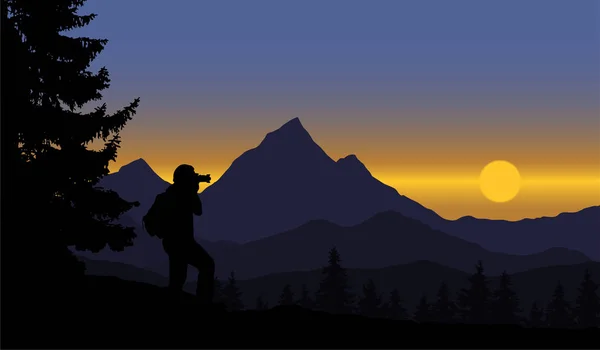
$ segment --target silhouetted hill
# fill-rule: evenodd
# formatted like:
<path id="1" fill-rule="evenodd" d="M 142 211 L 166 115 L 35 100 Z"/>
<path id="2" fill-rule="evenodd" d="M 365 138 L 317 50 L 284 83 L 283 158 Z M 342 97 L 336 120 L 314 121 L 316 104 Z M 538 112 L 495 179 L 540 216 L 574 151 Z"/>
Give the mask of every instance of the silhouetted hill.
<path id="1" fill-rule="evenodd" d="M 280 128 L 268 134 L 259 146 L 246 152 L 236 159 L 222 177 L 201 194 L 204 204 L 205 215 L 197 220 L 197 237 L 209 240 L 227 240 L 246 242 L 276 234 L 299 226 L 311 220 L 324 219 L 345 226 L 357 224 L 379 212 L 393 210 L 422 221 L 432 227 L 478 244 L 489 250 L 514 254 L 531 254 L 555 247 L 562 247 L 577 250 L 596 260 L 600 260 L 600 206 L 588 208 L 576 213 L 565 213 L 553 218 L 526 219 L 514 222 L 467 217 L 454 221 L 444 219 L 371 176 L 366 167 L 353 155 L 334 161 L 316 144 L 296 117 Z M 141 201 L 141 206 L 128 213 L 138 224 L 157 193 L 169 186 L 153 172 L 143 160 L 138 160 L 105 178 L 100 184 L 116 190 L 126 199 Z"/>
<path id="2" fill-rule="evenodd" d="M 398 289 L 408 311 L 414 311 L 422 295 L 426 293 L 430 301 L 434 301 L 441 282 L 445 281 L 450 287 L 453 299 L 460 289 L 468 287 L 468 278 L 471 274 L 426 261 L 420 261 L 414 263 L 378 269 L 348 269 L 349 282 L 354 293 L 360 295 L 362 291 L 362 287 L 370 278 L 374 281 L 380 293 L 387 297 L 394 288 Z M 550 300 L 558 280 L 565 286 L 565 297 L 574 303 L 577 294 L 577 290 L 587 267 L 595 281 L 600 280 L 600 262 L 590 262 L 581 264 L 566 266 L 555 266 L 539 268 L 517 273 L 512 276 L 515 290 L 520 298 L 523 309 L 527 314 L 532 303 L 536 301 L 545 306 Z M 300 296 L 302 284 L 306 285 L 311 294 L 316 291 L 323 276 L 320 268 L 312 271 L 302 271 L 273 274 L 252 279 L 239 281 L 239 285 L 243 293 L 243 300 L 248 305 L 254 305 L 257 297 L 261 296 L 271 305 L 277 305 L 282 289 L 286 284 L 290 284 L 297 298 Z M 499 280 L 498 276 L 489 275 L 492 289 L 496 287 Z M 190 291 L 194 291 L 194 283 L 188 283 L 185 288 Z"/>
<path id="3" fill-rule="evenodd" d="M 86 264 L 86 272 L 88 275 L 99 276 L 113 276 L 125 280 L 150 284 L 161 287 L 167 286 L 169 280 L 165 276 L 148 270 L 124 263 L 89 259 L 81 256 L 78 258 Z"/>
<path id="4" fill-rule="evenodd" d="M 454 298 L 459 289 L 467 286 L 470 272 L 461 271 L 427 261 L 420 261 L 412 263 L 388 267 L 380 269 L 347 269 L 349 282 L 354 293 L 360 294 L 364 283 L 372 278 L 381 294 L 388 295 L 394 287 L 398 289 L 407 309 L 413 311 L 423 293 L 427 294 L 430 301 L 434 299 L 441 282 L 445 281 L 449 286 Z M 560 281 L 565 287 L 565 295 L 567 300 L 575 301 L 579 285 L 586 269 L 590 271 L 593 280 L 600 281 L 600 262 L 588 262 L 574 265 L 544 267 L 518 273 L 512 275 L 512 281 L 521 301 L 524 311 L 528 312 L 532 303 L 536 301 L 544 306 L 549 302 L 557 282 Z M 286 284 L 290 284 L 297 298 L 300 296 L 300 287 L 305 284 L 312 295 L 316 291 L 323 276 L 320 268 L 309 271 L 296 271 L 272 274 L 256 278 L 237 281 L 243 293 L 242 297 L 245 305 L 254 306 L 257 297 L 261 296 L 272 306 L 277 305 L 282 289 Z M 103 276 L 115 276 L 125 280 L 143 282 L 161 286 L 166 285 L 168 278 L 134 267 L 102 261 L 87 262 L 88 274 Z M 185 289 L 191 293 L 195 292 L 195 282 L 187 282 Z M 498 276 L 489 275 L 492 288 L 498 284 Z"/>
<path id="5" fill-rule="evenodd" d="M 203 310 L 196 305 L 193 296 L 187 295 L 175 304 L 167 299 L 164 289 L 141 283 L 130 282 L 108 277 L 88 277 L 88 287 L 77 300 L 71 300 L 66 304 L 51 304 L 38 317 L 29 320 L 18 318 L 18 322 L 8 322 L 3 316 L 2 348 L 236 348 L 310 348 L 314 347 L 349 348 L 365 347 L 374 348 L 425 348 L 482 347 L 481 339 L 489 339 L 491 347 L 514 347 L 516 341 L 520 347 L 549 347 L 587 348 L 598 332 L 589 330 L 524 329 L 517 326 L 483 326 L 418 324 L 410 321 L 399 321 L 372 319 L 354 315 L 331 315 L 295 307 L 279 307 L 265 311 L 220 312 Z M 450 336 L 430 336 L 442 332 Z"/>
<path id="6" fill-rule="evenodd" d="M 560 248 L 551 249 L 540 253 L 524 256 L 490 252 L 477 245 L 433 229 L 417 220 L 408 218 L 397 212 L 384 212 L 376 215 L 361 224 L 350 227 L 343 227 L 324 220 L 311 221 L 295 229 L 255 241 L 242 244 L 227 242 L 200 242 L 215 260 L 218 276 L 228 276 L 230 271 L 235 270 L 238 278 L 250 278 L 273 273 L 314 269 L 321 266 L 330 248 L 336 246 L 342 254 L 345 266 L 353 268 L 380 268 L 422 260 L 428 260 L 470 273 L 476 260 L 483 260 L 489 273 L 498 275 L 503 271 L 516 272 L 544 266 L 574 264 L 589 261 L 589 258 L 578 252 Z M 159 240 L 148 237 L 145 232 L 141 232 L 134 245 L 123 252 L 107 252 L 99 255 L 85 254 L 89 258 L 118 261 L 145 268 L 166 275 L 168 270 L 168 262 Z M 194 278 L 194 272 L 190 271 L 189 277 Z"/>
<path id="7" fill-rule="evenodd" d="M 395 287 L 399 289 L 406 307 L 411 310 L 416 306 L 423 293 L 427 293 L 431 299 L 435 296 L 442 280 L 450 284 L 454 292 L 467 285 L 469 274 L 465 272 L 443 266 L 439 264 L 427 261 L 419 261 L 413 263 L 387 267 L 380 269 L 347 269 L 349 284 L 353 293 L 359 296 L 362 292 L 362 285 L 372 278 L 375 283 L 378 291 L 386 298 Z M 243 294 L 243 301 L 248 305 L 255 305 L 256 298 L 260 296 L 272 306 L 277 305 L 283 287 L 287 284 L 291 285 L 296 298 L 300 298 L 302 285 L 305 285 L 313 297 L 323 277 L 321 269 L 308 271 L 297 271 L 272 274 L 251 279 L 238 281 Z M 190 282 L 186 286 L 186 290 L 193 291 L 194 283 Z"/>

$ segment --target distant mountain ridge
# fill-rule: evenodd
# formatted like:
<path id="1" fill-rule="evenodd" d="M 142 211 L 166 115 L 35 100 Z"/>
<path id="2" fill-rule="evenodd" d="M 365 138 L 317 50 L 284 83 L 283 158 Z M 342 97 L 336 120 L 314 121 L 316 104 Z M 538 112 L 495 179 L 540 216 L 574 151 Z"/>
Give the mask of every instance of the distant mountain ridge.
<path id="1" fill-rule="evenodd" d="M 377 214 L 364 222 L 354 226 L 344 227 L 325 220 L 314 220 L 282 233 L 242 244 L 230 242 L 218 242 L 200 241 L 202 245 L 215 260 L 218 277 L 226 278 L 232 270 L 240 278 L 251 278 L 280 272 L 312 270 L 321 266 L 330 248 L 336 246 L 342 255 L 345 266 L 352 268 L 379 268 L 422 260 L 432 261 L 462 271 L 470 271 L 477 260 L 483 260 L 489 273 L 498 274 L 505 270 L 511 273 L 547 266 L 582 263 L 591 260 L 581 253 L 563 248 L 555 248 L 531 255 L 514 255 L 490 252 L 478 245 L 433 229 L 419 221 L 395 212 L 390 211 Z M 86 257 L 130 264 L 164 275 L 168 275 L 168 262 L 159 240 L 151 237 L 138 229 L 138 235 L 133 246 L 122 252 L 103 251 L 99 254 L 80 254 Z M 188 277 L 193 280 L 197 271 L 191 268 Z"/>
<path id="2" fill-rule="evenodd" d="M 552 246 L 557 247 L 564 247 L 580 251 L 596 261 L 600 261 L 600 206 L 592 206 L 576 212 L 569 212 L 561 213 L 554 217 L 528 218 L 517 221 L 482 219 L 477 219 L 470 217 L 464 217 L 454 221 L 446 221 L 434 226 L 446 232 L 471 241 L 476 242 L 493 251 L 506 252 L 517 254 L 526 254 L 544 248 Z"/>
<path id="3" fill-rule="evenodd" d="M 116 191 L 123 199 L 131 201 L 140 201 L 140 207 L 134 207 L 124 215 L 138 224 L 141 224 L 141 219 L 149 209 L 154 200 L 156 195 L 166 190 L 169 184 L 157 175 L 148 164 L 146 161 L 141 158 L 121 167 L 118 172 L 106 176 L 99 182 L 99 186 Z"/>
<path id="4" fill-rule="evenodd" d="M 232 270 L 245 278 L 280 272 L 314 269 L 321 265 L 324 257 L 332 246 L 336 246 L 343 256 L 345 266 L 355 268 L 379 268 L 422 260 L 426 260 L 464 271 L 470 271 L 477 260 L 485 261 L 488 272 L 498 275 L 504 270 L 512 273 L 550 265 L 573 264 L 589 261 L 588 257 L 579 252 L 561 248 L 552 248 L 539 253 L 524 256 L 490 252 L 478 245 L 433 229 L 417 220 L 405 216 L 396 212 L 389 211 L 380 213 L 357 225 L 344 227 L 325 220 L 315 220 L 288 231 L 258 240 L 239 245 L 235 247 L 231 244 L 227 246 L 207 245 L 207 249 L 216 259 L 217 269 L 224 274 Z"/>
<path id="5" fill-rule="evenodd" d="M 334 161 L 316 144 L 296 117 L 274 131 L 269 133 L 256 148 L 246 151 L 232 163 L 223 176 L 200 195 L 204 205 L 204 215 L 196 220 L 197 237 L 213 241 L 224 240 L 242 243 L 266 237 L 295 228 L 311 220 L 323 219 L 345 226 L 355 225 L 380 212 L 392 210 L 421 221 L 434 228 L 478 244 L 489 250 L 514 254 L 528 254 L 540 252 L 555 247 L 563 247 L 580 251 L 594 259 L 600 260 L 600 206 L 591 207 L 572 214 L 565 213 L 553 218 L 526 219 L 514 222 L 463 217 L 457 220 L 447 220 L 374 178 L 354 154 Z M 127 214 L 138 223 L 158 192 L 163 191 L 169 184 L 157 176 L 141 158 L 103 179 L 100 185 L 117 190 L 125 199 L 141 201 L 142 205 Z"/>

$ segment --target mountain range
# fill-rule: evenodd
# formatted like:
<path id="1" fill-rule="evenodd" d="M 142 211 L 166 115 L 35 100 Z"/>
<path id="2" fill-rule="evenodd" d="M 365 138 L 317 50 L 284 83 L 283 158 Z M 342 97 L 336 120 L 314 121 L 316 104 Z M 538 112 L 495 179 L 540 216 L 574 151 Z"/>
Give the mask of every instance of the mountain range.
<path id="1" fill-rule="evenodd" d="M 256 148 L 246 151 L 234 161 L 221 178 L 200 194 L 204 208 L 204 215 L 196 219 L 196 237 L 204 240 L 221 242 L 223 246 L 237 247 L 235 243 L 247 243 L 295 229 L 310 221 L 325 220 L 340 226 L 355 226 L 382 212 L 393 211 L 420 221 L 434 229 L 477 244 L 490 251 L 512 254 L 534 254 L 558 247 L 577 250 L 596 260 L 600 260 L 600 206 L 590 207 L 575 213 L 563 213 L 557 216 L 515 221 L 493 220 L 464 217 L 457 220 L 447 220 L 376 179 L 354 154 L 335 161 L 329 157 L 304 128 L 298 118 L 294 118 L 275 131 L 269 133 Z M 124 199 L 140 201 L 141 205 L 127 213 L 123 220 L 139 224 L 156 195 L 168 187 L 169 183 L 161 179 L 142 158 L 103 178 L 99 185 L 117 191 Z"/>
<path id="2" fill-rule="evenodd" d="M 433 229 L 426 224 L 393 211 L 388 211 L 377 214 L 360 224 L 346 227 L 324 220 L 313 220 L 294 229 L 247 243 L 199 241 L 215 260 L 218 276 L 225 277 L 233 270 L 241 278 L 251 278 L 279 272 L 312 270 L 322 266 L 330 248 L 336 246 L 340 252 L 345 266 L 352 268 L 379 268 L 421 260 L 427 260 L 463 271 L 470 271 L 477 260 L 483 260 L 489 273 L 498 274 L 505 270 L 511 273 L 552 265 L 584 263 L 591 260 L 582 253 L 564 248 L 552 248 L 537 254 L 519 255 L 491 252 L 478 245 Z M 99 255 L 86 253 L 85 257 L 121 262 L 145 268 L 164 275 L 168 275 L 168 262 L 159 240 L 148 236 L 142 229 L 137 229 L 138 236 L 133 246 L 122 252 L 103 251 Z M 189 279 L 195 279 L 194 270 L 190 269 Z"/>

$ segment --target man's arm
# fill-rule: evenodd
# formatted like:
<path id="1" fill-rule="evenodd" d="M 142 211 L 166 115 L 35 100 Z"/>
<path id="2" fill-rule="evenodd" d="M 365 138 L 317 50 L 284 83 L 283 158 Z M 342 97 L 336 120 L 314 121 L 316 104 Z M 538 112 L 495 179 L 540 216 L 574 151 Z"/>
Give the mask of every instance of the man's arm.
<path id="1" fill-rule="evenodd" d="M 192 210 L 194 215 L 198 216 L 202 215 L 202 204 L 198 194 L 196 193 L 194 193 L 194 197 L 192 200 Z"/>

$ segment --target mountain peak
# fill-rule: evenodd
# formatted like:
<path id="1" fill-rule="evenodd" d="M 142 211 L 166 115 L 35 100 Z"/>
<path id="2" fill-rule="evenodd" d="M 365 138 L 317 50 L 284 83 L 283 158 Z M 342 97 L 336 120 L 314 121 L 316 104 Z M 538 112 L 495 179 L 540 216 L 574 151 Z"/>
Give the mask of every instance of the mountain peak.
<path id="1" fill-rule="evenodd" d="M 318 147 L 308 132 L 301 123 L 298 117 L 295 117 L 284 124 L 279 128 L 267 134 L 261 144 L 261 145 L 270 144 L 278 148 L 283 147 L 289 147 L 297 149 L 303 145 L 310 145 L 310 147 Z"/>
<path id="2" fill-rule="evenodd" d="M 304 128 L 298 117 L 294 117 L 294 118 L 285 123 L 280 129 L 287 128 L 301 128 L 303 131 L 304 129 Z"/>
<path id="3" fill-rule="evenodd" d="M 279 134 L 287 136 L 294 135 L 308 135 L 308 133 L 300 121 L 298 117 L 296 117 L 283 124 L 280 128 L 267 134 L 267 138 L 270 135 L 277 135 Z"/>
<path id="4" fill-rule="evenodd" d="M 133 161 L 123 166 L 119 169 L 119 173 L 124 174 L 150 174 L 155 175 L 155 173 L 149 165 L 142 157 L 138 159 Z"/>

